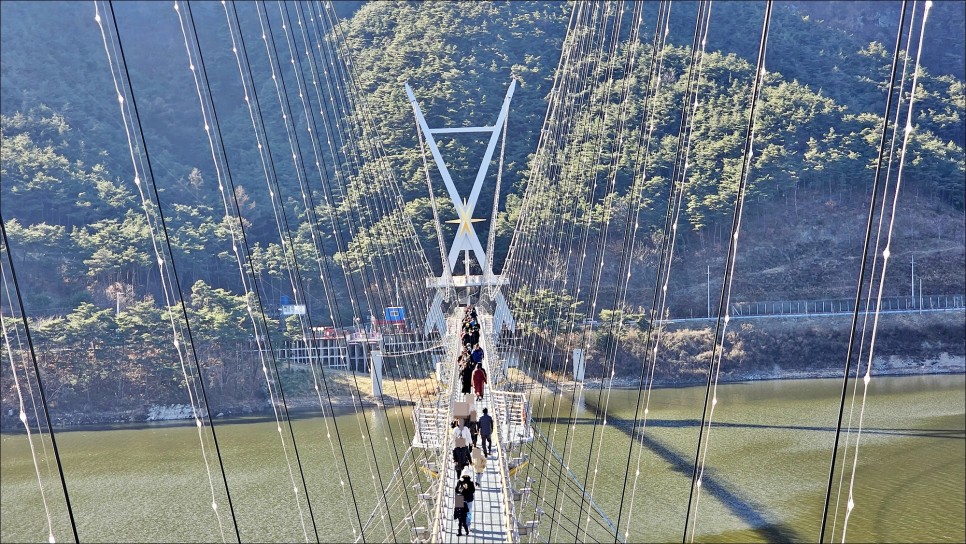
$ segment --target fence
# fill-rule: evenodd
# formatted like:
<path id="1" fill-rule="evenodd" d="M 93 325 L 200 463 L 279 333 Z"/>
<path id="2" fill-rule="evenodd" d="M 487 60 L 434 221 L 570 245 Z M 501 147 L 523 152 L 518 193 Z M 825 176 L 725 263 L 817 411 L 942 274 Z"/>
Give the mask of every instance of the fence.
<path id="1" fill-rule="evenodd" d="M 745 302 L 731 303 L 730 316 L 735 317 L 787 315 L 835 314 L 853 313 L 854 299 L 829 299 L 825 300 L 777 301 Z M 885 312 L 893 311 L 925 311 L 966 309 L 966 295 L 924 295 L 917 297 L 908 296 L 900 297 L 883 297 L 878 309 Z M 871 312 L 876 310 L 876 299 L 863 299 L 860 308 Z"/>
<path id="2" fill-rule="evenodd" d="M 347 342 L 344 338 L 319 338 L 311 341 L 301 340 L 291 340 L 283 342 L 281 346 L 275 349 L 276 356 L 279 360 L 302 364 L 318 363 L 325 367 L 344 368 L 350 368 L 355 371 L 364 371 L 368 370 L 367 354 L 360 344 Z"/>

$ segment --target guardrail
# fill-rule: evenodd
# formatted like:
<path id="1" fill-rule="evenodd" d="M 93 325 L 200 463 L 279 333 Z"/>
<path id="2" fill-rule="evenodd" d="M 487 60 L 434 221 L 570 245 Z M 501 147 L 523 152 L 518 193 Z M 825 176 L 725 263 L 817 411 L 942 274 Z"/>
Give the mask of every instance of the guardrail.
<path id="1" fill-rule="evenodd" d="M 444 435 L 448 419 L 447 406 L 438 401 L 434 402 L 429 402 L 421 398 L 412 413 L 415 432 L 412 443 L 414 447 L 429 449 L 438 449 L 443 447 L 445 439 Z"/>
<path id="2" fill-rule="evenodd" d="M 491 391 L 491 402 L 498 414 L 501 428 L 505 434 L 508 446 L 532 441 L 534 437 L 530 422 L 530 408 L 524 393 L 520 392 Z"/>
<path id="3" fill-rule="evenodd" d="M 499 467 L 500 485 L 505 514 L 503 518 L 505 533 L 509 542 L 519 542 L 520 536 L 516 521 L 517 517 L 516 508 L 511 491 L 508 457 L 513 442 L 504 437 L 504 433 L 512 432 L 508 423 L 510 416 L 506 411 L 508 404 L 505 400 L 515 394 L 495 390 L 491 388 L 488 392 L 494 420 L 500 424 L 494 426 L 494 443 L 501 447 L 497 461 Z M 497 350 L 493 348 L 493 344 L 487 341 L 490 337 L 484 337 L 486 353 L 490 354 L 488 361 L 490 368 L 494 368 L 493 361 L 502 366 Z M 524 411 L 524 416 L 529 415 Z M 507 422 L 506 428 L 503 423 Z"/>
<path id="4" fill-rule="evenodd" d="M 509 456 L 511 447 L 521 441 L 513 439 L 514 425 L 522 429 L 529 429 L 529 408 L 524 393 L 512 393 L 493 389 L 491 380 L 489 392 L 490 406 L 493 412 L 493 419 L 496 423 L 493 430 L 495 443 L 500 445 L 500 455 L 497 459 L 500 477 L 500 485 L 503 501 L 503 526 L 508 542 L 519 542 L 521 534 L 517 522 L 517 506 L 514 500 L 510 472 Z M 503 369 L 503 363 L 496 348 L 493 335 L 484 335 L 485 348 L 491 375 L 499 368 Z M 492 316 L 484 316 L 483 324 L 492 325 Z M 530 440 L 534 439 L 532 431 L 528 431 Z"/>
<path id="5" fill-rule="evenodd" d="M 819 300 L 735 302 L 730 305 L 731 317 L 743 317 L 763 315 L 795 315 L 853 313 L 855 299 L 826 299 Z M 900 297 L 883 297 L 878 307 L 879 311 L 921 311 L 966 309 L 966 295 L 924 295 L 917 297 L 908 296 Z M 876 311 L 876 299 L 863 299 L 860 308 Z"/>
<path id="6" fill-rule="evenodd" d="M 516 506 L 511 495 L 511 490 L 509 470 L 509 464 L 505 461 L 510 450 L 509 446 L 503 447 L 503 443 L 500 439 L 500 430 L 496 427 L 493 432 L 496 436 L 496 443 L 501 445 L 500 453 L 498 459 L 500 479 L 500 484 L 503 501 L 503 505 L 506 515 L 503 516 L 505 534 L 507 535 L 509 542 L 519 542 L 519 535 L 516 523 Z"/>

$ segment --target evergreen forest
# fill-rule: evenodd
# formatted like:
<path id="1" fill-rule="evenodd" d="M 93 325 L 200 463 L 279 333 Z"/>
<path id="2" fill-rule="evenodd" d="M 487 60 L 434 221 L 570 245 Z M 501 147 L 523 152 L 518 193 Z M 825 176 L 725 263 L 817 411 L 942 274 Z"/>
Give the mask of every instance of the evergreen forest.
<path id="1" fill-rule="evenodd" d="M 0 203 L 6 256 L 17 275 L 17 292 L 4 272 L 4 323 L 26 316 L 53 404 L 64 410 L 129 408 L 150 402 L 179 402 L 185 385 L 177 358 L 171 356 L 171 321 L 185 318 L 215 404 L 230 404 L 232 398 L 261 396 L 257 366 L 244 349 L 260 334 L 282 343 L 304 333 L 276 309 L 284 296 L 305 302 L 314 327 L 358 327 L 397 303 L 422 317 L 432 296 L 423 278 L 442 274 L 440 252 L 454 236 L 456 212 L 419 134 L 404 85 L 409 83 L 431 127 L 468 127 L 494 123 L 511 80 L 517 81 L 505 131 L 478 202 L 476 227 L 482 241 L 494 234 L 494 271 L 502 268 L 525 207 L 550 97 L 575 3 L 552 1 L 392 1 L 279 4 L 192 2 L 188 34 L 171 3 L 119 2 L 112 6 L 125 72 L 110 64 L 91 3 L 0 1 L 0 138 Z M 738 301 L 845 299 L 854 296 L 901 2 L 786 2 L 775 4 L 770 36 L 734 291 Z M 664 91 L 647 103 L 651 124 L 617 123 L 644 110 L 650 74 L 646 61 L 627 69 L 621 50 L 586 59 L 588 77 L 608 78 L 579 99 L 604 106 L 573 113 L 570 138 L 553 159 L 591 177 L 617 165 L 613 198 L 590 199 L 575 211 L 573 226 L 621 213 L 639 199 L 643 204 L 632 262 L 636 274 L 623 308 L 583 305 L 561 291 L 524 288 L 507 294 L 522 330 L 548 330 L 551 308 L 570 308 L 572 319 L 610 321 L 631 315 L 642 325 L 654 293 L 653 277 L 662 240 L 668 187 L 673 175 L 698 3 L 674 1 L 660 75 Z M 906 153 L 887 296 L 909 295 L 911 258 L 921 294 L 960 295 L 966 291 L 966 197 L 966 7 L 961 1 L 935 2 L 924 36 L 912 133 Z M 667 318 L 704 316 L 725 258 L 732 217 L 764 1 L 714 2 L 710 21 L 684 201 Z M 962 330 L 954 322 L 902 322 L 887 345 L 902 355 L 922 356 L 928 349 L 911 335 L 962 356 Z M 461 192 L 468 195 L 486 143 L 480 136 L 439 136 L 440 148 Z M 116 73 L 136 97 L 142 138 L 133 145 L 150 157 L 151 192 L 133 173 L 129 138 L 117 104 Z M 646 180 L 635 195 L 635 151 L 599 157 L 586 134 L 606 133 L 627 142 L 642 142 L 651 131 Z M 341 46 L 318 52 L 317 72 L 287 59 L 311 31 Z M 644 4 L 637 43 L 642 59 L 650 56 L 658 6 L 656 1 Z M 410 227 L 429 261 L 408 261 L 395 273 L 389 259 L 410 245 Z M 770 332 L 786 346 L 807 335 L 839 345 L 842 331 Z M 754 340 L 735 347 L 749 360 L 772 360 L 775 343 Z M 691 330 L 672 338 L 683 360 L 707 349 Z M 620 285 L 618 263 L 608 261 L 600 273 L 602 301 Z M 174 268 L 160 272 L 156 252 L 161 217 Z M 562 176 L 554 198 L 576 200 L 577 175 Z M 186 51 L 188 41 L 205 64 L 202 91 Z M 223 156 L 212 158 L 212 111 Z M 3 371 L 4 406 L 14 391 L 7 368 Z M 809 353 L 795 353 L 786 364 L 809 366 Z M 632 342 L 620 371 L 634 374 Z M 616 224 L 606 240 L 619 245 L 625 226 Z M 264 311 L 265 323 L 253 326 L 246 309 Z M 238 227 L 244 227 L 245 259 L 238 260 Z M 299 288 L 291 285 L 291 262 L 299 263 Z M 241 261 L 256 273 L 249 281 L 238 274 Z M 340 89 L 340 93 L 319 92 L 312 82 Z M 144 202 L 157 206 L 157 215 L 144 214 Z M 261 109 L 253 115 L 249 97 L 257 97 Z M 606 93 L 624 85 L 627 97 Z M 172 284 L 184 299 L 170 300 Z"/>

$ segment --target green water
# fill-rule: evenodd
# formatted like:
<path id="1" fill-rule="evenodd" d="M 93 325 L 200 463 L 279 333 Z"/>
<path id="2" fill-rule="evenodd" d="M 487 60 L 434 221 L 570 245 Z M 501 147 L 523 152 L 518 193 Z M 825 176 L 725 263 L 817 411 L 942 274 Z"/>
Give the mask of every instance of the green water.
<path id="1" fill-rule="evenodd" d="M 720 386 L 706 460 L 706 480 L 715 486 L 705 485 L 691 520 L 695 525 L 695 540 L 740 542 L 757 541 L 818 541 L 841 383 L 838 379 L 755 382 Z M 848 522 L 847 542 L 963 542 L 966 537 L 966 434 L 964 376 L 874 378 L 870 383 L 854 485 L 855 508 Z M 629 531 L 629 541 L 680 541 L 684 530 L 693 461 L 705 388 L 659 389 L 651 397 L 643 451 L 634 447 L 620 527 Z M 571 469 L 582 478 L 589 463 L 594 498 L 615 522 L 622 494 L 629 441 L 626 431 L 598 426 L 592 456 L 587 455 L 594 411 L 580 410 L 570 459 Z M 609 398 L 595 391 L 585 393 L 585 406 L 600 407 L 607 401 L 610 418 L 633 419 L 638 392 L 614 391 Z M 854 452 L 852 448 L 838 459 L 847 459 L 846 476 L 838 519 L 830 515 L 826 539 L 842 540 L 842 522 Z M 548 400 L 546 409 L 534 411 L 547 418 L 553 403 Z M 562 531 L 551 538 L 572 541 L 573 537 Z M 641 475 L 633 492 L 638 460 Z M 634 511 L 630 511 L 627 495 L 634 496 Z M 566 429 L 557 426 L 558 442 Z M 561 412 L 566 415 L 571 406 L 565 403 Z M 596 483 L 592 482 L 594 467 L 598 472 Z"/>
<path id="2" fill-rule="evenodd" d="M 770 540 L 817 541 L 841 383 L 835 379 L 761 382 L 720 386 L 706 460 L 705 484 L 692 514 L 696 540 L 740 542 Z M 291 471 L 274 421 L 217 423 L 215 427 L 241 538 L 245 541 L 305 541 L 305 536 L 332 543 L 352 540 L 358 517 L 369 518 L 380 492 L 379 477 L 388 482 L 395 455 L 404 453 L 409 412 L 399 408 L 331 418 L 303 417 L 292 424 L 316 524 L 313 529 L 303 491 L 296 498 L 292 485 L 302 486 L 287 427 L 282 427 Z M 872 379 L 854 481 L 855 508 L 849 519 L 847 542 L 961 542 L 966 540 L 966 382 L 963 375 Z M 553 400 L 534 398 L 534 417 L 581 480 L 590 465 L 587 490 L 615 523 L 630 534 L 629 541 L 681 541 L 704 388 L 659 389 L 651 395 L 644 448 L 632 447 L 626 427 L 618 428 L 618 419 L 634 419 L 637 391 L 588 392 L 577 403 L 575 424 L 554 415 Z M 62 432 L 57 435 L 78 533 L 82 541 L 169 542 L 224 540 L 210 505 L 212 498 L 196 428 L 182 426 Z M 47 541 L 47 522 L 25 435 L 2 435 L 0 454 L 0 542 Z M 517 477 L 529 477 L 545 511 L 538 540 L 569 541 L 579 513 L 552 501 L 555 482 L 536 461 Z M 34 440 L 57 541 L 71 541 L 65 504 L 49 444 Z M 235 539 L 228 503 L 210 436 L 205 441 L 225 540 Z M 600 530 L 584 523 L 580 541 L 602 538 Z M 610 424 L 594 428 L 594 416 L 606 405 Z M 394 526 L 402 524 L 403 497 L 390 512 Z M 844 497 L 835 523 L 834 540 L 841 540 Z M 564 397 L 559 416 L 569 416 L 574 405 Z M 854 451 L 846 452 L 846 494 Z M 426 477 L 412 475 L 409 484 L 429 487 Z M 338 483 L 347 480 L 342 456 L 348 460 L 351 489 Z M 625 490 L 625 470 L 629 449 L 632 461 Z M 566 519 L 549 525 L 560 507 Z M 369 470 L 374 455 L 381 471 Z M 393 452 L 390 430 L 400 447 Z M 336 424 L 342 441 L 334 440 Z"/>

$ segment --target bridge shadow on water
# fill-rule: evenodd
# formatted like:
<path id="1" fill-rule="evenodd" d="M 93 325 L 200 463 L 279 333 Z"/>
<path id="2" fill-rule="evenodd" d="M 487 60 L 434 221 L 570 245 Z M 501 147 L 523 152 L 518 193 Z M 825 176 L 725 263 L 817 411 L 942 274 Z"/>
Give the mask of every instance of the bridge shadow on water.
<path id="1" fill-rule="evenodd" d="M 803 541 L 807 539 L 786 525 L 769 520 L 764 507 L 743 495 L 738 488 L 706 469 L 702 484 L 703 489 L 718 499 L 734 514 L 759 533 L 762 539 L 771 542 L 782 542 Z M 966 432 L 962 429 L 913 429 L 891 428 L 866 428 L 861 432 L 869 434 L 966 440 Z M 675 451 L 652 435 L 648 435 L 644 446 L 664 460 L 677 472 L 690 476 L 693 469 L 693 459 Z M 810 431 L 835 433 L 835 426 L 777 425 L 720 422 L 713 425 L 718 428 L 731 428 Z M 642 430 L 640 423 L 607 414 L 607 423 L 632 438 Z M 699 419 L 664 420 L 652 419 L 646 424 L 653 428 L 697 428 L 702 424 Z M 558 419 L 557 422 L 569 425 L 594 425 L 596 417 L 576 419 Z M 586 401 L 586 409 L 595 417 L 601 413 L 592 402 Z M 553 418 L 535 418 L 534 423 L 554 423 Z"/>
<path id="2" fill-rule="evenodd" d="M 806 541 L 804 537 L 786 525 L 771 520 L 766 514 L 765 508 L 748 497 L 742 495 L 737 487 L 718 477 L 710 470 L 706 470 L 702 480 L 702 488 L 717 499 L 730 511 L 760 535 L 762 539 L 768 542 L 797 542 Z M 653 436 L 649 436 L 644 445 L 670 465 L 672 469 L 690 477 L 693 469 L 693 460 L 677 452 Z M 608 426 L 614 427 L 633 439 L 635 434 L 635 422 L 608 414 L 607 418 Z M 662 425 L 666 427 L 675 427 L 700 426 L 700 420 L 683 420 L 680 425 Z M 594 424 L 595 419 L 570 420 L 566 424 L 590 425 Z M 596 416 L 600 413 L 596 406 L 587 401 L 585 408 Z M 551 418 L 533 418 L 537 421 L 549 421 Z"/>
<path id="3" fill-rule="evenodd" d="M 942 438 L 966 440 L 966 429 L 916 429 L 867 427 L 862 430 L 862 434 L 902 436 L 925 438 Z M 716 428 L 733 428 L 756 429 L 813 431 L 820 432 L 836 432 L 835 426 L 780 425 L 770 425 L 764 424 L 716 422 L 712 425 Z M 656 419 L 648 419 L 647 427 L 672 428 L 698 428 L 701 424 L 700 420 L 696 419 L 664 420 Z M 607 421 L 620 421 L 623 425 L 630 426 L 632 422 L 608 414 Z M 567 424 L 593 424 L 594 420 L 567 420 Z M 554 418 L 545 418 L 533 417 L 534 421 L 552 423 Z M 565 421 L 561 418 L 557 422 Z"/>

